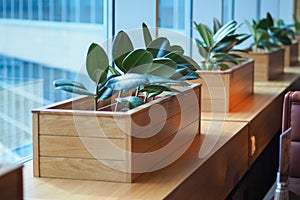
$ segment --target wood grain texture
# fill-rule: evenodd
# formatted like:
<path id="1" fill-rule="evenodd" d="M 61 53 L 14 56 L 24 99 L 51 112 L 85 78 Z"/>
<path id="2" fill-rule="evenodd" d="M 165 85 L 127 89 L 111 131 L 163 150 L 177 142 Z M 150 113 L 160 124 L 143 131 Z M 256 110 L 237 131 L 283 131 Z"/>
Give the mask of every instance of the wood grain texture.
<path id="1" fill-rule="evenodd" d="M 117 182 L 112 182 L 48 178 L 33 178 L 32 173 L 32 162 L 25 166 L 24 176 L 25 199 L 70 199 L 74 200 L 81 199 L 165 199 L 175 191 L 176 196 L 181 197 L 186 194 L 190 197 L 195 199 L 204 194 L 213 197 L 217 195 L 223 200 L 232 188 L 247 170 L 247 156 L 248 152 L 247 139 L 248 128 L 247 123 L 239 122 L 224 122 L 219 129 L 208 121 L 202 123 L 202 134 L 197 136 L 189 148 L 177 161 L 166 167 L 157 171 L 145 173 L 137 178 L 135 182 L 130 184 Z M 211 145 L 211 149 L 208 154 L 203 157 L 199 158 L 199 151 L 207 141 L 204 139 L 210 135 L 216 138 L 216 143 Z M 187 190 L 178 190 L 179 187 L 187 188 Z M 190 186 L 190 180 L 192 180 L 196 183 Z M 74 161 L 76 166 L 78 162 Z M 205 184 L 209 181 L 209 184 Z"/>
<path id="2" fill-rule="evenodd" d="M 254 65 L 254 81 L 262 81 L 275 80 L 279 78 L 283 75 L 284 67 L 284 49 L 279 49 L 266 53 L 256 53 L 252 52 L 246 53 L 239 53 L 239 55 L 250 58 L 254 59 L 255 64 Z"/>
<path id="3" fill-rule="evenodd" d="M 255 149 L 249 149 L 249 152 L 253 151 L 253 155 L 249 154 L 249 168 L 264 149 L 274 135 L 280 130 L 281 122 L 283 97 L 286 91 L 286 87 L 255 87 L 255 93 L 233 109 L 233 111 L 225 115 L 220 113 L 216 113 L 202 112 L 202 119 L 205 120 L 228 121 L 245 122 L 249 123 L 249 143 L 253 142 L 251 141 L 251 136 L 255 137 L 255 143 L 252 147 Z"/>
<path id="4" fill-rule="evenodd" d="M 33 142 L 32 140 L 33 146 L 33 163 L 34 169 L 33 167 L 34 172 L 33 172 L 35 177 L 36 175 L 37 177 L 41 174 L 38 173 L 40 172 L 39 167 L 39 159 L 40 155 L 39 146 L 39 114 L 37 113 L 33 113 L 32 116 L 32 124 L 33 124 L 32 128 L 33 134 L 32 132 Z"/>
<path id="5" fill-rule="evenodd" d="M 179 94 L 161 98 L 126 112 L 95 111 L 89 110 L 69 110 L 66 108 L 75 108 L 67 104 L 79 104 L 81 109 L 85 105 L 84 99 L 90 102 L 89 98 L 78 98 L 73 102 L 69 100 L 62 103 L 62 105 L 56 104 L 52 107 L 47 107 L 33 111 L 34 140 L 37 143 L 34 158 L 34 164 L 35 176 L 64 178 L 118 181 L 130 182 L 142 173 L 122 173 L 125 171 L 134 171 L 142 172 L 154 166 L 163 160 L 168 158 L 170 153 L 176 149 L 179 149 L 188 142 L 191 142 L 200 129 L 200 105 L 201 85 L 197 84 Z M 144 153 L 156 151 L 165 146 L 169 147 L 175 137 L 177 143 L 166 153 L 161 153 L 160 155 L 147 160 L 139 160 L 134 153 Z M 77 162 L 84 162 L 100 168 L 94 170 L 100 175 L 89 174 L 85 169 L 85 165 L 78 165 Z M 114 168 L 109 173 L 109 167 L 95 164 L 97 162 L 108 162 L 117 165 L 121 168 L 118 174 Z M 61 166 L 53 170 L 54 165 Z M 65 164 L 57 164 L 60 162 L 65 162 Z M 63 175 L 67 170 L 69 174 Z M 181 135 L 183 131 L 186 135 Z M 103 176 L 100 174 L 103 170 Z"/>
<path id="6" fill-rule="evenodd" d="M 291 45 L 285 45 L 284 47 L 285 51 L 284 62 L 284 66 L 296 66 L 298 62 L 298 47 L 299 43 L 298 45 L 298 40 L 294 40 Z"/>
<path id="7" fill-rule="evenodd" d="M 253 58 L 239 65 L 224 71 L 199 71 L 197 72 L 202 79 L 199 79 L 188 81 L 194 83 L 202 83 L 202 94 L 201 99 L 202 107 L 202 111 L 207 112 L 229 112 L 238 104 L 249 96 L 253 94 L 254 72 L 254 63 Z"/>

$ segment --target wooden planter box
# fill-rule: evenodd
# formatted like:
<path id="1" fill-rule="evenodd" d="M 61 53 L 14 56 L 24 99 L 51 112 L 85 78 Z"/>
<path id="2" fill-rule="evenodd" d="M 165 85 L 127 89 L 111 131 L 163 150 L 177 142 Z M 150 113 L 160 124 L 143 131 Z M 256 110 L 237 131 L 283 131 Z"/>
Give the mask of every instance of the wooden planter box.
<path id="1" fill-rule="evenodd" d="M 275 80 L 282 76 L 284 72 L 284 49 L 281 49 L 281 48 L 276 50 L 268 52 L 260 53 L 248 52 L 250 53 L 240 53 L 238 54 L 242 56 L 254 59 L 255 64 L 254 65 L 254 81 L 262 81 Z"/>
<path id="2" fill-rule="evenodd" d="M 180 156 L 192 142 L 196 134 L 200 132 L 200 106 L 201 85 L 195 84 L 189 88 L 184 90 L 183 93 L 162 97 L 146 104 L 125 112 L 97 111 L 89 110 L 92 103 L 92 99 L 87 97 L 82 97 L 48 106 L 44 108 L 33 110 L 33 136 L 34 154 L 33 158 L 34 168 L 34 176 L 39 177 L 48 177 L 78 179 L 111 181 L 124 182 L 132 182 L 141 174 L 155 168 L 166 161 L 172 161 L 172 159 Z M 151 120 L 149 115 L 152 115 Z M 147 153 L 148 157 L 144 156 Z"/>
<path id="3" fill-rule="evenodd" d="M 237 105 L 248 97 L 248 96 L 253 94 L 254 72 L 254 63 L 253 59 L 250 59 L 237 66 L 231 67 L 230 69 L 223 71 L 197 71 L 201 78 L 202 79 L 192 80 L 189 82 L 194 83 L 202 83 L 201 106 L 201 111 L 208 112 L 229 112 Z"/>
<path id="4" fill-rule="evenodd" d="M 0 195 L 1 199 L 14 200 L 21 200 L 24 198 L 23 191 L 23 166 L 19 165 L 15 166 L 4 164 L 2 165 L 0 162 Z"/>
<path id="5" fill-rule="evenodd" d="M 296 35 L 296 39 L 298 42 L 298 59 L 300 56 L 300 50 L 299 52 L 300 46 L 300 35 Z"/>
<path id="6" fill-rule="evenodd" d="M 291 45 L 285 45 L 284 47 L 285 51 L 284 62 L 284 66 L 293 66 L 297 65 L 298 61 L 298 40 L 294 40 Z"/>

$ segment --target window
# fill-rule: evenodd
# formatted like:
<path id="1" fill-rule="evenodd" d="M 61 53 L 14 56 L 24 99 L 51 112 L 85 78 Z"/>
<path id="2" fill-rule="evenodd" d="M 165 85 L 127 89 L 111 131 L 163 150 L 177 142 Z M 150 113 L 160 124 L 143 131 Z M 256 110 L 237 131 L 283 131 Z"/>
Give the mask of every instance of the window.
<path id="1" fill-rule="evenodd" d="M 159 27 L 167 28 L 184 29 L 185 29 L 185 0 L 172 0 L 170 1 L 159 1 Z"/>
<path id="2" fill-rule="evenodd" d="M 54 21 L 59 22 L 88 23 L 103 24 L 104 18 L 104 0 L 41 0 L 0 0 L 0 18 L 8 18 L 35 20 Z"/>

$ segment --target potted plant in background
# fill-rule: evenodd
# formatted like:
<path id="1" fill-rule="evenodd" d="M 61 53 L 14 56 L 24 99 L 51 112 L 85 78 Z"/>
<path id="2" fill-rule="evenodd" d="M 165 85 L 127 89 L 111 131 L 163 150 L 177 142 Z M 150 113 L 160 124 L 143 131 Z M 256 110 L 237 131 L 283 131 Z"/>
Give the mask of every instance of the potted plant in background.
<path id="1" fill-rule="evenodd" d="M 283 74 L 284 62 L 284 49 L 277 43 L 277 39 L 274 41 L 275 37 L 272 37 L 269 30 L 271 26 L 270 20 L 270 16 L 268 14 L 267 17 L 256 21 L 252 19 L 252 24 L 247 20 L 245 20 L 245 24 L 246 24 L 251 34 L 253 39 L 253 43 L 246 49 L 247 53 L 240 53 L 240 55 L 255 59 L 254 74 L 254 81 L 264 81 L 273 80 L 279 78 Z"/>
<path id="2" fill-rule="evenodd" d="M 298 57 L 300 57 L 300 50 L 299 52 L 300 46 L 299 48 L 300 44 L 300 23 L 296 16 L 294 16 L 293 19 L 293 27 L 296 39 L 297 39 L 298 43 Z"/>
<path id="3" fill-rule="evenodd" d="M 201 76 L 201 79 L 193 80 L 190 82 L 199 82 L 203 84 L 202 97 L 202 111 L 215 111 L 219 112 L 223 111 L 228 112 L 234 107 L 250 95 L 253 94 L 253 60 L 251 59 L 244 58 L 234 53 L 241 50 L 233 48 L 235 47 L 243 42 L 250 37 L 250 35 L 244 34 L 236 34 L 235 31 L 241 26 L 235 21 L 230 21 L 223 25 L 216 19 L 214 19 L 214 30 L 213 32 L 206 24 L 193 22 L 200 36 L 200 39 L 196 39 L 196 42 L 200 55 L 205 59 L 199 63 L 201 69 L 196 72 Z M 225 107 L 223 103 L 221 103 L 225 101 Z"/>
<path id="4" fill-rule="evenodd" d="M 152 169 L 164 160 L 177 159 L 185 150 L 193 140 L 196 133 L 200 133 L 200 106 L 201 85 L 197 84 L 191 85 L 182 80 L 185 75 L 190 78 L 193 70 L 197 67 L 192 59 L 186 56 L 179 46 L 172 46 L 157 41 L 168 41 L 160 38 L 154 39 L 146 37 L 146 49 L 135 49 L 128 35 L 121 30 L 113 40 L 112 54 L 114 67 L 110 66 L 108 56 L 101 46 L 94 43 L 89 46 L 86 61 L 86 68 L 88 76 L 95 82 L 95 92 L 91 92 L 80 82 L 68 80 L 56 80 L 53 84 L 58 88 L 66 91 L 84 95 L 73 99 L 58 103 L 33 111 L 34 176 L 43 177 L 51 177 L 128 182 L 132 182 L 142 173 Z M 151 156 L 155 150 L 167 149 Z M 143 30 L 147 35 L 147 29 Z M 141 158 L 141 154 L 146 156 Z"/>
<path id="5" fill-rule="evenodd" d="M 293 29 L 293 25 L 291 24 L 285 24 L 283 20 L 281 19 L 275 21 L 273 17 L 268 13 L 267 16 L 268 23 L 270 27 L 271 35 L 274 39 L 276 43 L 277 42 L 285 49 L 284 66 L 292 66 L 297 64 L 298 62 L 298 41 L 295 37 L 295 32 Z"/>

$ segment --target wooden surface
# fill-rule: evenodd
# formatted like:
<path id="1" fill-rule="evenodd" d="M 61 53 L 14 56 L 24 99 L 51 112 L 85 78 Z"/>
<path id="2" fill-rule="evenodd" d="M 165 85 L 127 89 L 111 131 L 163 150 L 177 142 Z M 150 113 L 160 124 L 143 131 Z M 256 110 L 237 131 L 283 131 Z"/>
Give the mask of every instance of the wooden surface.
<path id="1" fill-rule="evenodd" d="M 223 114 L 219 113 L 208 113 L 202 112 L 202 119 L 205 120 L 212 121 L 210 120 L 228 121 L 245 122 L 249 123 L 249 149 L 249 168 L 273 137 L 280 130 L 281 124 L 281 118 L 283 99 L 286 89 L 285 87 L 260 87 L 256 86 L 254 89 L 255 93 L 251 96 L 234 108 L 232 112 Z"/>
<path id="2" fill-rule="evenodd" d="M 289 67 L 285 69 L 286 74 L 279 79 L 271 82 L 255 82 L 254 93 L 228 113 L 218 113 L 202 112 L 201 135 L 198 135 L 191 146 L 182 157 L 171 165 L 158 171 L 144 174 L 137 178 L 135 183 L 130 184 L 124 183 L 62 179 L 42 178 L 33 178 L 32 173 L 32 162 L 25 166 L 25 179 L 24 183 L 25 191 L 25 198 L 32 199 L 127 199 L 181 199 L 185 198 L 196 199 L 224 199 L 245 173 L 250 169 L 252 164 L 262 152 L 269 141 L 278 132 L 281 125 L 281 109 L 283 96 L 288 89 L 295 88 L 299 88 L 299 67 Z M 199 148 L 201 156 L 199 159 Z"/>
<path id="3" fill-rule="evenodd" d="M 33 111 L 34 155 L 34 175 L 41 177 L 63 178 L 93 180 L 113 181 L 122 182 L 132 182 L 137 176 L 165 160 L 170 159 L 176 159 L 186 145 L 192 142 L 196 134 L 199 134 L 200 124 L 200 105 L 201 85 L 197 84 L 186 90 L 182 93 L 159 99 L 126 112 L 115 112 L 66 109 L 73 107 L 69 104 L 79 104 L 70 101 Z M 165 146 L 168 150 L 155 154 L 150 153 Z M 82 99 L 78 99 L 80 108 L 84 105 Z M 138 153 L 139 153 L 150 155 L 140 158 Z"/>
<path id="4" fill-rule="evenodd" d="M 19 200 L 23 199 L 23 166 L 19 165 L 15 166 L 16 165 L 5 164 L 1 164 L 0 162 L 0 198 L 4 200 Z"/>
<path id="5" fill-rule="evenodd" d="M 253 59 L 249 59 L 251 60 L 246 61 L 241 64 L 224 71 L 203 71 L 201 70 L 197 71 L 201 79 L 190 80 L 189 82 L 194 83 L 202 83 L 201 106 L 203 112 L 229 112 L 238 104 L 249 96 L 253 94 L 254 72 L 254 63 Z"/>
<path id="6" fill-rule="evenodd" d="M 248 128 L 247 123 L 241 122 L 218 122 L 202 121 L 202 134 L 197 136 L 192 144 L 180 159 L 169 166 L 160 170 L 154 172 L 146 173 L 137 178 L 135 183 L 130 184 L 124 183 L 77 180 L 46 178 L 34 178 L 32 172 L 32 162 L 28 163 L 24 169 L 24 177 L 25 199 L 104 199 L 161 199 L 169 197 L 171 199 L 181 199 L 183 194 L 193 199 L 198 199 L 199 195 L 204 194 L 212 199 L 218 197 L 225 198 L 232 189 L 247 171 L 248 139 Z M 208 150 L 201 153 L 201 158 L 199 158 L 199 151 L 204 148 Z"/>

